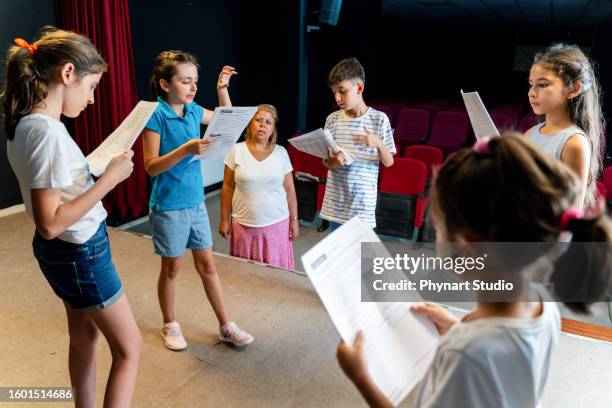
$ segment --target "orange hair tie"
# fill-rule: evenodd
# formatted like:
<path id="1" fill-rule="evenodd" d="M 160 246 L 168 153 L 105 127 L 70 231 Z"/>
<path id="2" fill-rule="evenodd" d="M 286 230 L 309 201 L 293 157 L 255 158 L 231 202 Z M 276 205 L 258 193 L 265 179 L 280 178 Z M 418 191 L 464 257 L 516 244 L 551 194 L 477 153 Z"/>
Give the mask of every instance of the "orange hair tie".
<path id="1" fill-rule="evenodd" d="M 29 54 L 32 55 L 37 51 L 37 45 L 35 44 L 30 44 L 25 40 L 21 38 L 15 38 L 14 41 L 17 46 L 27 49 Z"/>

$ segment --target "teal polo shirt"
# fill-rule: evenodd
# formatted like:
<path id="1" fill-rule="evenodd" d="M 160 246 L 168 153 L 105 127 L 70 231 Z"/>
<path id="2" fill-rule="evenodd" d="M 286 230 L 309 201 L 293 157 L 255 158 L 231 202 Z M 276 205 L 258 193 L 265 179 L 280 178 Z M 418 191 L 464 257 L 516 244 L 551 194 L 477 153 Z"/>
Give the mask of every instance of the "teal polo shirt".
<path id="1" fill-rule="evenodd" d="M 204 201 L 204 186 L 202 177 L 200 161 L 188 162 L 194 155 L 189 155 L 183 159 L 165 172 L 153 177 L 153 187 L 149 203 L 149 207 L 153 210 L 176 210 L 192 207 Z M 200 139 L 200 124 L 205 110 L 194 102 L 184 105 L 184 116 L 180 117 L 164 99 L 158 97 L 159 105 L 145 127 L 160 135 L 160 157 L 172 151 L 192 139 Z"/>

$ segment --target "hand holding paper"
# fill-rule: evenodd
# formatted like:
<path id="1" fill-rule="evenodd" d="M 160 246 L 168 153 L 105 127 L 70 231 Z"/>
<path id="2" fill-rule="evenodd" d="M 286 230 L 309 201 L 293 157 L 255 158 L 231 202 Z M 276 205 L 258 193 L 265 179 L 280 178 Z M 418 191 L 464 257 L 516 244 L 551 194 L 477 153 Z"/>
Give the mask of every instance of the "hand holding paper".
<path id="1" fill-rule="evenodd" d="M 188 142 L 184 144 L 186 150 L 188 154 L 199 155 L 203 154 L 210 146 L 214 140 L 209 138 L 204 139 L 193 139 Z"/>
<path id="2" fill-rule="evenodd" d="M 366 242 L 381 242 L 370 227 L 358 218 L 354 217 L 325 238 L 301 257 L 302 264 L 333 322 L 345 343 L 352 344 L 357 332 L 363 331 L 363 360 L 372 381 L 387 399 L 394 405 L 399 404 L 402 400 L 423 376 L 433 357 L 437 344 L 438 333 L 431 322 L 411 312 L 409 303 L 389 302 L 363 302 L 361 298 L 362 275 L 361 270 L 361 243 Z M 360 372 L 358 359 L 351 350 L 345 350 L 343 364 Z M 384 249 L 384 257 L 389 257 L 388 251 Z"/>
<path id="3" fill-rule="evenodd" d="M 195 160 L 217 158 L 223 158 L 227 155 L 241 135 L 251 119 L 257 111 L 257 107 L 232 107 L 227 106 L 215 108 L 214 115 L 206 130 L 203 140 L 209 140 L 214 141 L 208 148 L 201 153 L 196 154 L 190 161 L 191 162 Z"/>
<path id="4" fill-rule="evenodd" d="M 303 135 L 292 138 L 288 140 L 295 148 L 305 153 L 324 159 L 333 158 L 329 153 L 331 151 L 333 155 L 337 155 L 340 150 L 343 154 L 345 160 L 344 164 L 349 165 L 354 161 L 353 157 L 349 153 L 349 152 L 337 145 L 331 134 L 328 130 L 318 129 Z"/>
<path id="5" fill-rule="evenodd" d="M 112 158 L 125 152 L 131 150 L 133 145 L 157 107 L 158 102 L 150 102 L 140 101 L 118 127 L 91 153 L 86 158 L 91 173 L 98 177 L 103 174 Z"/>
<path id="6" fill-rule="evenodd" d="M 346 162 L 345 152 L 341 148 L 336 154 L 332 151 L 331 147 L 328 147 L 328 164 L 330 168 L 334 168 L 338 166 L 344 166 Z"/>
<path id="7" fill-rule="evenodd" d="M 120 154 L 112 158 L 107 165 L 104 177 L 108 177 L 112 180 L 115 185 L 118 184 L 129 177 L 133 171 L 134 165 L 132 159 L 135 152 L 131 150 Z"/>
<path id="8" fill-rule="evenodd" d="M 341 340 L 337 350 L 337 359 L 344 373 L 354 382 L 369 375 L 367 369 L 363 353 L 364 345 L 364 338 L 363 331 L 359 330 L 356 335 L 355 340 L 352 346 L 347 344 Z"/>

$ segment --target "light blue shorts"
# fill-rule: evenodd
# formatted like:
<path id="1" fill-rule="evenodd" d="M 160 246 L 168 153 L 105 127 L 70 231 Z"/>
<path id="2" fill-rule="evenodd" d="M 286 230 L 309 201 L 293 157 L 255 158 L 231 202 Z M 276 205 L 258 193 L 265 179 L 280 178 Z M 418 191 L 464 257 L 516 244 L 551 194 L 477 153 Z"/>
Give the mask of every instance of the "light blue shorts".
<path id="1" fill-rule="evenodd" d="M 151 210 L 149 217 L 153 233 L 154 252 L 163 257 L 179 257 L 183 255 L 186 248 L 197 250 L 207 249 L 211 248 L 213 244 L 208 215 L 204 203 L 200 203 L 194 207 L 176 210 Z"/>

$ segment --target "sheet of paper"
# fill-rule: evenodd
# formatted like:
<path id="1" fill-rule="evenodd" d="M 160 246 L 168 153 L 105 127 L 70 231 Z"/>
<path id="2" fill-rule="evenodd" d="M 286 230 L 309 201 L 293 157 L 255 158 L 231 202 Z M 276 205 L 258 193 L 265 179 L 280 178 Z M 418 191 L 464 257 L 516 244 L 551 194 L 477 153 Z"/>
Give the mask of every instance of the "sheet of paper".
<path id="1" fill-rule="evenodd" d="M 342 150 L 345 155 L 346 159 L 346 165 L 350 165 L 354 160 L 354 159 L 347 150 L 336 144 L 335 140 L 329 131 L 320 128 L 316 130 L 287 140 L 295 147 L 295 148 L 305 153 L 324 159 L 328 158 L 328 146 L 335 154 Z"/>
<path id="2" fill-rule="evenodd" d="M 479 140 L 484 137 L 496 137 L 500 136 L 499 132 L 484 105 L 478 93 L 479 92 L 469 92 L 465 93 L 461 91 L 462 96 L 466 107 L 469 118 L 473 128 L 476 139 Z"/>
<path id="3" fill-rule="evenodd" d="M 158 102 L 152 102 L 140 101 L 118 127 L 92 152 L 85 158 L 90 168 L 90 172 L 97 177 L 104 173 L 108 164 L 112 158 L 126 151 L 130 150 L 158 105 Z"/>
<path id="4" fill-rule="evenodd" d="M 257 111 L 257 107 L 216 107 L 214 113 L 214 115 L 205 132 L 204 138 L 210 138 L 214 141 L 203 154 L 194 156 L 190 161 L 205 159 L 224 158 L 233 147 L 252 118 Z"/>
<path id="5" fill-rule="evenodd" d="M 433 358 L 438 341 L 437 331 L 430 321 L 409 311 L 411 303 L 375 302 L 361 302 L 361 242 L 381 242 L 371 228 L 357 217 L 354 218 L 330 234 L 301 257 L 302 264 L 326 309 L 342 338 L 347 343 L 351 345 L 358 330 L 363 330 L 365 337 L 365 355 L 369 372 L 374 382 L 394 405 L 398 405 L 424 375 Z M 391 256 L 385 249 L 386 256 Z"/>

